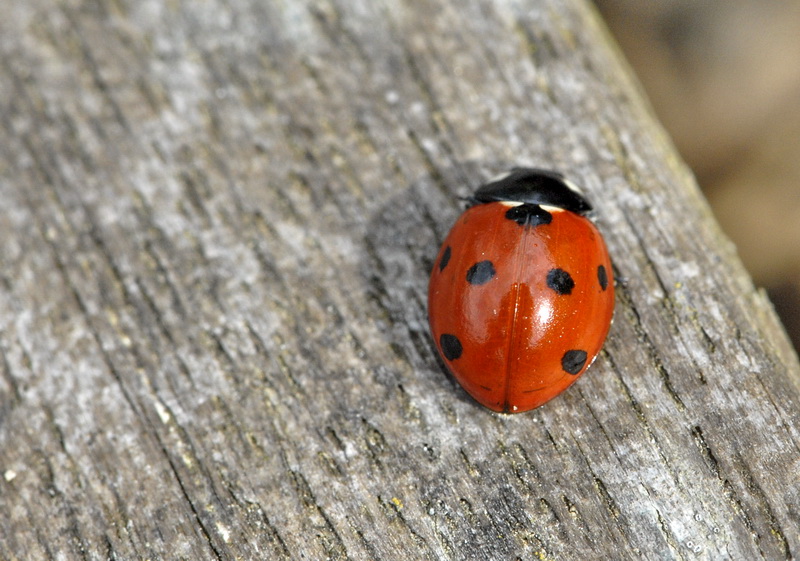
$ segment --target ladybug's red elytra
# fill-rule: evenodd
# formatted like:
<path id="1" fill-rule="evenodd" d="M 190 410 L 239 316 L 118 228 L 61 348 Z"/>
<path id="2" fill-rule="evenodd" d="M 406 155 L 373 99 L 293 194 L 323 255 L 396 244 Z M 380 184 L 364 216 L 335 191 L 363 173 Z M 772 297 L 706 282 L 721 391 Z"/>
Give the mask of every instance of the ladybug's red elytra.
<path id="1" fill-rule="evenodd" d="M 575 187 L 557 172 L 531 168 L 515 168 L 510 173 L 479 188 L 471 199 L 475 203 L 460 216 L 442 245 L 430 277 L 428 304 L 430 328 L 441 357 L 456 379 L 473 398 L 493 411 L 516 413 L 536 408 L 561 393 L 581 376 L 599 353 L 610 327 L 614 306 L 614 291 L 610 258 L 602 236 L 594 224 L 583 215 L 592 208 Z"/>

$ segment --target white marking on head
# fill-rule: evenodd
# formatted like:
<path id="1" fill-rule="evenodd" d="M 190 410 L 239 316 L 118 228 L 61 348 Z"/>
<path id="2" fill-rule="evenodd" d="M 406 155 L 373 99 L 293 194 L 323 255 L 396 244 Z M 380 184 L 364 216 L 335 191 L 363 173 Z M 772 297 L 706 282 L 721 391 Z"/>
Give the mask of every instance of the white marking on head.
<path id="1" fill-rule="evenodd" d="M 571 181 L 563 177 L 562 176 L 562 180 L 565 185 L 572 191 L 576 193 L 582 197 L 583 199 L 584 195 L 584 194 L 581 188 Z"/>
<path id="2" fill-rule="evenodd" d="M 486 184 L 489 184 L 501 181 L 508 177 L 517 170 L 508 170 L 510 171 L 506 171 L 494 176 L 487 181 Z"/>

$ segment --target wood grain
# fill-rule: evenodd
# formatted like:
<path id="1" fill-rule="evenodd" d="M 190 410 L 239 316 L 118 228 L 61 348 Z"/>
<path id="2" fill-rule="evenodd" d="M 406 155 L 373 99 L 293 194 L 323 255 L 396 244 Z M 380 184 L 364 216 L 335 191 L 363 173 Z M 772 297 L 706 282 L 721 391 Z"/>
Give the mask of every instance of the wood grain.
<path id="1" fill-rule="evenodd" d="M 27 0 L 6 7 L 0 23 L 0 201 L 0 545 L 2 559 L 790 559 L 800 552 L 800 366 L 767 300 L 752 284 L 610 42 L 595 13 L 581 0 L 432 2 L 308 1 Z M 427 275 L 439 244 L 473 188 L 511 163 L 544 166 L 565 171 L 593 200 L 621 282 L 613 328 L 604 351 L 588 374 L 559 398 L 528 414 L 507 417 L 481 409 L 444 373 L 428 336 L 425 303 Z"/>

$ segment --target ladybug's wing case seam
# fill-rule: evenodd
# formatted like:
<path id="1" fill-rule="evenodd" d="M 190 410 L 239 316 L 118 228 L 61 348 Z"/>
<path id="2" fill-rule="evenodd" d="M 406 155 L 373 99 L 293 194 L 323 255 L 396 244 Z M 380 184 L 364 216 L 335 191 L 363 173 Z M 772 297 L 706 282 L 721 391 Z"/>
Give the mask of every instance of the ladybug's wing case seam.
<path id="1" fill-rule="evenodd" d="M 514 288 L 514 295 L 512 299 L 513 310 L 511 310 L 508 336 L 506 340 L 505 361 L 505 369 L 503 382 L 503 410 L 510 410 L 511 406 L 509 402 L 512 370 L 514 366 L 511 355 L 511 351 L 516 342 L 517 331 L 516 326 L 519 313 L 519 307 L 521 292 L 521 288 L 522 274 L 526 264 L 527 245 L 530 238 L 531 230 L 527 225 L 521 225 L 523 230 L 516 252 L 514 264 L 515 275 L 512 280 Z"/>

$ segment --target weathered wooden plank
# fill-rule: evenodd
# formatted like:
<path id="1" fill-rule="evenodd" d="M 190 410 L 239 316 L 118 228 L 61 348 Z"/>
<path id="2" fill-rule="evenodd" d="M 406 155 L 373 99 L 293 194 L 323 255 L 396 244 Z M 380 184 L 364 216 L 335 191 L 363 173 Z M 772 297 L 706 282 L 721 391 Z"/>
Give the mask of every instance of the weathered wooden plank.
<path id="1" fill-rule="evenodd" d="M 10 7 L 0 23 L 2 125 L 0 255 L 0 538 L 4 559 L 121 559 L 380 559 L 791 558 L 800 550 L 799 367 L 767 300 L 752 285 L 670 144 L 658 128 L 592 11 L 582 2 L 260 2 L 243 0 L 198 2 L 33 0 Z M 596 205 L 622 284 L 610 341 L 589 374 L 558 399 L 529 414 L 503 417 L 478 408 L 443 372 L 428 338 L 425 311 L 427 272 L 440 242 L 472 188 L 510 163 L 559 168 L 583 186 Z"/>

